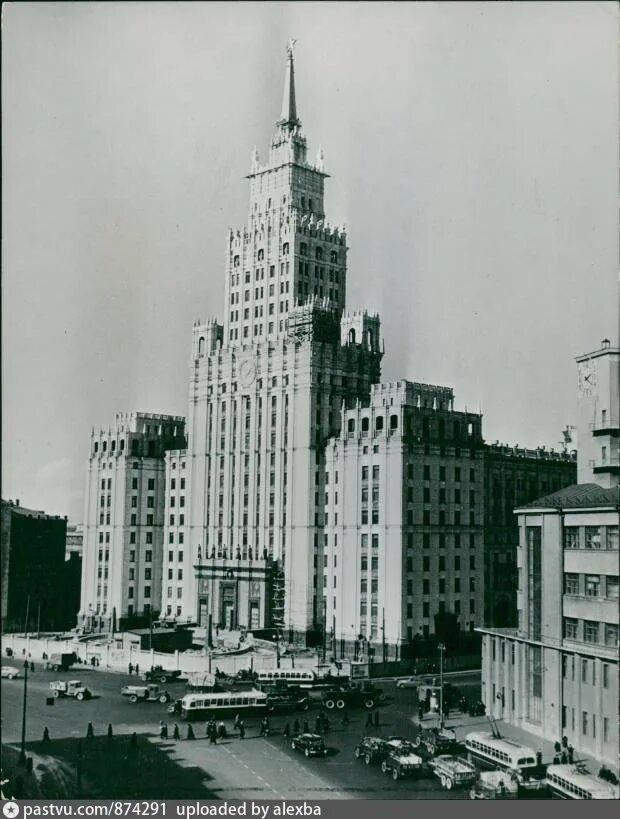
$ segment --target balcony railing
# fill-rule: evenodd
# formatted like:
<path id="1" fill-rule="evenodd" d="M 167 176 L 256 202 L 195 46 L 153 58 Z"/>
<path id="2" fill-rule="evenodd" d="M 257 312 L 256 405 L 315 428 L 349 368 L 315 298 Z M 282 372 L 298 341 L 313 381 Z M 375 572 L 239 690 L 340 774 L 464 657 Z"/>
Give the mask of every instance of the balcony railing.
<path id="1" fill-rule="evenodd" d="M 607 418 L 598 420 L 589 424 L 589 430 L 595 435 L 611 434 L 615 436 L 620 436 L 620 418 L 616 417 Z"/>

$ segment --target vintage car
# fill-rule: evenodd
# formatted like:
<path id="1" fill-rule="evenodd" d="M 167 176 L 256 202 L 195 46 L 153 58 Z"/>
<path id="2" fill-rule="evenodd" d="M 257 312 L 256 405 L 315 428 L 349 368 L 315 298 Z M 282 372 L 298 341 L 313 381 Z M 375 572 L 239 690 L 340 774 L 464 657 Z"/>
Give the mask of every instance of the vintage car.
<path id="1" fill-rule="evenodd" d="M 363 760 L 366 765 L 377 764 L 383 760 L 390 752 L 390 747 L 385 739 L 371 736 L 366 736 L 355 746 L 354 753 L 355 758 Z"/>
<path id="2" fill-rule="evenodd" d="M 310 733 L 302 733 L 291 739 L 291 748 L 304 753 L 307 758 L 311 756 L 324 756 L 328 753 L 322 736 Z"/>
<path id="3" fill-rule="evenodd" d="M 381 761 L 381 771 L 386 775 L 390 774 L 395 781 L 403 777 L 410 776 L 420 772 L 423 766 L 423 762 L 422 758 L 413 752 L 413 746 L 408 742 L 404 740 L 394 738 L 387 741 L 387 745 L 390 749 L 389 754 Z"/>
<path id="4" fill-rule="evenodd" d="M 11 666 L 2 666 L 1 671 L 1 678 L 14 679 L 20 675 L 19 669 Z"/>
<path id="5" fill-rule="evenodd" d="M 82 682 L 78 680 L 62 681 L 61 680 L 49 682 L 49 687 L 52 693 L 55 698 L 69 697 L 81 701 L 92 698 L 92 693 Z"/>
<path id="6" fill-rule="evenodd" d="M 144 702 L 153 702 L 168 703 L 171 698 L 168 692 L 159 688 L 159 686 L 152 684 L 144 685 L 126 685 L 121 688 L 121 694 L 128 697 L 131 703 Z"/>
<path id="7" fill-rule="evenodd" d="M 164 684 L 178 680 L 182 673 L 180 670 L 169 670 L 165 669 L 161 666 L 155 666 L 142 674 L 142 679 L 151 682 L 157 682 Z"/>
<path id="8" fill-rule="evenodd" d="M 414 744 L 417 748 L 424 746 L 430 755 L 454 750 L 457 743 L 455 732 L 452 729 L 435 727 L 429 728 L 421 728 L 414 740 Z"/>

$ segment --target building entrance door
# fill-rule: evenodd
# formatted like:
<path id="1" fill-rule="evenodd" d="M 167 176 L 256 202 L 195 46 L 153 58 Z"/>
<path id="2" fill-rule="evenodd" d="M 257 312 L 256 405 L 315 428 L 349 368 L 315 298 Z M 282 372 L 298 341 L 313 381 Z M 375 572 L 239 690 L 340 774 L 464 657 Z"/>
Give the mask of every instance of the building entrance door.
<path id="1" fill-rule="evenodd" d="M 251 601 L 250 604 L 250 625 L 249 623 L 250 630 L 256 630 L 260 628 L 260 615 L 259 604 L 255 601 Z"/>

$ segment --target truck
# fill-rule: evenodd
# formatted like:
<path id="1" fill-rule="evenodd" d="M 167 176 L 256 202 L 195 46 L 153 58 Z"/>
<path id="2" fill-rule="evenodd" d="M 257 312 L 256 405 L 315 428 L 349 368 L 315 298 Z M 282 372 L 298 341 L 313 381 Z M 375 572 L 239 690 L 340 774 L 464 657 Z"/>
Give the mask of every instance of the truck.
<path id="1" fill-rule="evenodd" d="M 159 665 L 160 666 L 155 666 L 142 674 L 142 680 L 150 682 L 157 682 L 164 684 L 178 680 L 182 673 L 182 670 L 168 670 Z"/>
<path id="2" fill-rule="evenodd" d="M 121 688 L 121 694 L 129 698 L 130 702 L 134 703 L 141 702 L 159 702 L 163 704 L 168 703 L 170 699 L 170 695 L 167 691 L 160 689 L 158 685 L 152 684 L 144 685 L 126 685 Z"/>
<path id="3" fill-rule="evenodd" d="M 431 756 L 448 751 L 452 751 L 455 747 L 457 743 L 455 732 L 451 729 L 443 727 L 436 727 L 426 728 L 420 727 L 419 731 L 414 740 L 414 744 L 417 748 L 424 746 Z"/>
<path id="4" fill-rule="evenodd" d="M 381 763 L 381 771 L 387 775 L 391 775 L 394 781 L 403 777 L 412 776 L 422 770 L 423 764 L 422 758 L 413 752 L 413 748 L 411 743 L 405 740 L 398 738 L 390 738 L 386 744 L 389 748 L 389 752 L 383 759 Z"/>
<path id="5" fill-rule="evenodd" d="M 360 685 L 352 684 L 347 684 L 321 692 L 321 699 L 322 705 L 329 710 L 341 710 L 347 707 L 361 707 L 369 710 L 373 708 L 381 701 L 385 698 L 382 690 L 371 684 L 364 684 Z"/>
<path id="6" fill-rule="evenodd" d="M 52 693 L 55 698 L 68 697 L 81 701 L 92 698 L 92 694 L 88 688 L 79 680 L 62 681 L 58 680 L 49 683 L 49 687 Z"/>
<path id="7" fill-rule="evenodd" d="M 73 652 L 67 652 L 65 653 L 59 653 L 51 654 L 45 663 L 45 668 L 48 670 L 61 671 L 68 671 L 77 661 L 77 655 Z"/>
<path id="8" fill-rule="evenodd" d="M 477 780 L 478 776 L 477 769 L 465 759 L 459 757 L 448 755 L 441 755 L 434 758 L 427 763 L 432 771 L 440 780 L 442 787 L 447 790 L 451 790 L 456 787 L 468 787 Z"/>

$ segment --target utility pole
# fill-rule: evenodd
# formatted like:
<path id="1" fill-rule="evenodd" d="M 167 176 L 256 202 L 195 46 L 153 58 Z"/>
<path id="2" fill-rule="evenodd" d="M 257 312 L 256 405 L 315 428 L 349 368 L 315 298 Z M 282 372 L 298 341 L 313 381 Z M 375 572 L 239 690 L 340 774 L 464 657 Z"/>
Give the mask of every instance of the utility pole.
<path id="1" fill-rule="evenodd" d="M 25 752 L 26 734 L 26 722 L 27 700 L 27 691 L 28 669 L 29 667 L 28 660 L 24 660 L 24 671 L 23 704 L 22 711 L 22 723 L 21 746 L 19 760 L 20 764 L 25 764 L 26 756 Z"/>
<path id="2" fill-rule="evenodd" d="M 26 618 L 25 622 L 24 635 L 26 639 L 28 635 L 29 610 L 30 612 L 30 595 L 28 595 L 27 599 Z"/>
<path id="3" fill-rule="evenodd" d="M 332 652 L 333 660 L 336 661 L 336 618 L 333 614 L 332 623 Z"/>
<path id="4" fill-rule="evenodd" d="M 385 628 L 385 609 L 383 606 L 382 611 L 382 657 L 384 665 L 387 661 L 386 647 Z"/>
<path id="5" fill-rule="evenodd" d="M 149 651 L 152 651 L 153 645 L 153 633 L 152 610 L 149 604 Z"/>
<path id="6" fill-rule="evenodd" d="M 441 642 L 438 647 L 440 654 L 440 728 L 444 728 L 443 701 L 443 661 L 444 659 L 445 645 Z"/>
<path id="7" fill-rule="evenodd" d="M 38 606 L 37 627 L 37 639 L 41 638 L 40 637 L 40 623 L 41 609 L 41 605 L 39 601 Z"/>

